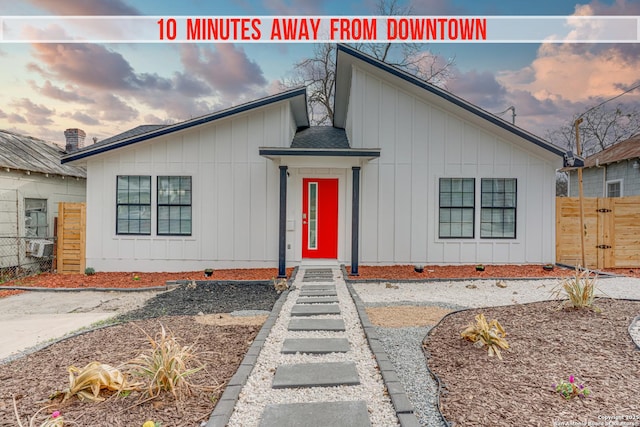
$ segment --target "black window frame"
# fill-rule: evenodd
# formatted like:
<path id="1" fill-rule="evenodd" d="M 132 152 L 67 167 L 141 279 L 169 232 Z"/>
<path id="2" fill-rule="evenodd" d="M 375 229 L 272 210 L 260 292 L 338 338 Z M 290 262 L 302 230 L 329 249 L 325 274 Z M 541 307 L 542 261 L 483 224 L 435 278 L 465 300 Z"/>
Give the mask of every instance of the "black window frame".
<path id="1" fill-rule="evenodd" d="M 151 214 L 151 206 L 152 202 L 151 197 L 152 193 L 151 182 L 151 175 L 116 175 L 116 235 L 131 235 L 150 236 L 152 231 L 151 226 L 152 221 Z M 149 203 L 142 203 L 139 201 L 137 203 L 128 201 L 131 193 L 127 191 L 127 203 L 120 202 L 119 193 L 120 195 L 120 188 L 119 186 L 121 178 L 127 178 L 127 190 L 129 190 L 130 185 L 129 180 L 131 178 L 139 178 L 137 179 L 147 178 L 149 183 Z M 149 215 L 149 219 L 131 219 L 131 212 L 128 211 L 127 220 L 130 226 L 130 221 L 138 221 L 139 225 L 138 229 L 140 230 L 142 221 L 148 221 L 149 227 L 149 232 L 139 232 L 120 231 L 120 221 L 121 219 L 119 215 L 121 206 L 134 207 L 134 206 L 143 207 L 148 207 Z M 138 193 L 138 201 L 140 198 L 140 194 L 142 194 L 139 186 Z M 127 229 L 131 229 L 129 225 Z"/>
<path id="2" fill-rule="evenodd" d="M 475 223 L 476 185 L 475 178 L 447 177 L 439 177 L 438 199 L 439 203 L 438 216 L 438 235 L 439 239 L 475 239 Z M 472 231 L 471 236 L 442 236 L 442 224 L 441 219 L 443 210 L 448 210 L 451 216 L 451 209 L 462 209 L 461 216 L 464 216 L 464 210 L 471 210 L 471 217 Z M 452 186 L 454 180 L 462 180 L 463 190 L 461 194 L 461 201 L 460 205 L 453 205 L 453 197 L 452 195 L 448 206 L 443 206 L 443 200 L 442 193 L 443 183 L 446 179 L 450 181 Z M 473 188 L 472 196 L 473 202 L 473 206 L 464 206 L 464 181 L 471 181 Z M 453 190 L 445 193 L 454 194 Z M 451 220 L 447 223 L 451 226 Z"/>
<path id="3" fill-rule="evenodd" d="M 193 181 L 192 176 L 182 175 L 158 175 L 156 182 L 156 234 L 159 236 L 178 236 L 185 237 L 192 236 L 193 232 Z M 188 203 L 183 203 L 183 196 L 179 196 L 179 200 L 178 203 L 171 203 L 168 199 L 166 203 L 160 201 L 165 197 L 160 195 L 161 188 L 160 181 L 162 179 L 167 179 L 171 180 L 171 178 L 178 178 L 182 184 L 182 180 L 188 180 L 189 184 L 189 192 Z M 171 232 L 171 208 L 180 207 L 179 230 L 179 232 Z M 160 222 L 166 219 L 161 219 L 160 208 L 169 208 L 168 210 L 169 218 L 165 220 L 168 221 L 168 228 L 169 232 L 160 232 Z M 189 229 L 188 233 L 182 231 L 182 208 L 189 208 Z"/>
<path id="4" fill-rule="evenodd" d="M 481 178 L 480 191 L 480 239 L 507 239 L 512 240 L 517 239 L 517 209 L 518 203 L 517 178 Z M 483 211 L 486 209 L 491 209 L 493 218 L 493 210 L 502 210 L 502 215 L 501 216 L 503 220 L 500 224 L 505 224 L 504 219 L 505 212 L 511 210 L 513 211 L 513 236 L 483 236 L 483 224 L 492 224 L 492 233 L 493 231 L 493 224 L 497 224 L 497 222 L 483 220 Z M 484 192 L 484 181 L 503 181 L 503 191 L 498 191 Z M 513 206 L 504 206 L 506 198 L 506 194 L 513 194 Z M 513 192 L 507 192 L 506 187 L 506 181 L 513 181 Z M 491 195 L 491 205 L 486 205 L 485 195 Z M 499 199 L 502 194 L 502 206 L 493 204 Z M 492 185 L 492 189 L 495 189 L 495 185 Z M 498 198 L 494 196 L 498 194 Z M 504 226 L 503 228 L 503 235 L 504 233 Z"/>

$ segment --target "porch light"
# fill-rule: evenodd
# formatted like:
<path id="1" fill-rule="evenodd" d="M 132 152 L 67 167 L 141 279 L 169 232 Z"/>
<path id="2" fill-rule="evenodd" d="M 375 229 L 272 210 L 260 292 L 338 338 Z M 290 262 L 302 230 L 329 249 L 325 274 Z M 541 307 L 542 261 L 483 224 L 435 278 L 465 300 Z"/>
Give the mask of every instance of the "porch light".
<path id="1" fill-rule="evenodd" d="M 637 158 L 633 163 L 632 167 L 634 168 L 632 169 L 639 169 L 640 167 L 640 162 Z"/>

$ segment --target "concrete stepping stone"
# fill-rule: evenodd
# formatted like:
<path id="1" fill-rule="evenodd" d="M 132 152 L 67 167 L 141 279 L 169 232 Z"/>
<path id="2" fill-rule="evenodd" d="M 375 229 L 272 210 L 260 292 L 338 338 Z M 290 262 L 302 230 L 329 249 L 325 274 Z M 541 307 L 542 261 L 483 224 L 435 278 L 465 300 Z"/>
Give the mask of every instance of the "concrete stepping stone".
<path id="1" fill-rule="evenodd" d="M 337 296 L 337 292 L 334 288 L 334 290 L 329 289 L 323 290 L 306 290 L 302 289 L 300 292 L 299 296 Z"/>
<path id="2" fill-rule="evenodd" d="M 337 303 L 339 302 L 338 298 L 334 296 L 329 296 L 331 297 L 302 297 L 297 299 L 296 303 L 299 304 L 324 304 Z"/>
<path id="3" fill-rule="evenodd" d="M 340 353 L 347 353 L 350 349 L 350 345 L 348 339 L 344 338 L 289 338 L 284 340 L 284 341 L 281 353 L 286 354 L 294 354 L 298 353 L 317 354 Z"/>
<path id="4" fill-rule="evenodd" d="M 306 316 L 323 315 L 327 315 L 340 314 L 340 309 L 338 304 L 297 304 L 292 307 L 291 316 Z"/>
<path id="5" fill-rule="evenodd" d="M 345 331 L 345 325 L 343 319 L 291 319 L 288 326 L 288 331 Z"/>
<path id="6" fill-rule="evenodd" d="M 260 420 L 259 427 L 297 427 L 301 426 L 310 427 L 326 427 L 330 426 L 339 427 L 371 427 L 366 402 L 362 401 L 345 401 L 343 402 L 327 402 L 283 404 L 267 405 Z"/>
<path id="7" fill-rule="evenodd" d="M 330 362 L 328 363 L 306 363 L 298 364 L 280 365 L 276 370 L 272 385 L 273 389 L 285 388 L 308 387 L 329 387 L 343 385 L 356 385 L 360 384 L 355 362 Z"/>
<path id="8" fill-rule="evenodd" d="M 303 285 L 300 290 L 335 290 L 336 288 L 335 284 L 322 284 L 318 285 L 314 284 L 306 284 L 308 285 Z"/>

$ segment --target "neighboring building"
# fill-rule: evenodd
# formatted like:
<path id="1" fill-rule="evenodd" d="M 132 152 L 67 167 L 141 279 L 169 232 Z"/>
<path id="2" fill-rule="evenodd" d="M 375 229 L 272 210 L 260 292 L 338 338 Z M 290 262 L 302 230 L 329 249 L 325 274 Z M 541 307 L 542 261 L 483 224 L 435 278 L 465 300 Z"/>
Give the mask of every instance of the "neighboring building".
<path id="1" fill-rule="evenodd" d="M 72 165 L 61 165 L 60 160 L 65 151 L 57 146 L 35 138 L 20 135 L 6 131 L 0 131 L 0 269 L 10 268 L 30 262 L 29 242 L 33 240 L 45 241 L 54 235 L 54 220 L 58 212 L 58 202 L 84 202 L 86 193 L 86 173 L 83 167 Z M 82 139 L 84 134 L 80 129 L 68 130 L 71 137 L 77 145 L 78 138 Z"/>
<path id="2" fill-rule="evenodd" d="M 388 264 L 545 263 L 555 260 L 555 170 L 562 167 L 563 150 L 453 95 L 345 46 L 338 46 L 334 127 L 309 127 L 305 89 L 295 89 L 212 114 L 121 139 L 110 139 L 63 157 L 63 163 L 87 166 L 87 266 L 104 271 L 182 271 L 207 268 L 268 267 L 314 263 Z"/>
<path id="3" fill-rule="evenodd" d="M 590 156 L 585 159 L 585 165 L 583 171 L 583 197 L 619 197 L 640 195 L 640 133 L 628 139 L 615 144 L 602 151 Z M 569 169 L 569 197 L 578 197 L 579 193 L 577 171 Z"/>

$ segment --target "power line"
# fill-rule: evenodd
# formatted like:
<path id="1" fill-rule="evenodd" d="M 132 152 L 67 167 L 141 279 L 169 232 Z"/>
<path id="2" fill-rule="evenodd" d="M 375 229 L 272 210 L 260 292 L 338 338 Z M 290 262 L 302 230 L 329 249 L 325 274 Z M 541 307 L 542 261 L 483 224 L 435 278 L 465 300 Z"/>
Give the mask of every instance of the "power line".
<path id="1" fill-rule="evenodd" d="M 578 116 L 578 120 L 580 118 L 589 112 L 597 108 L 598 108 L 606 103 L 618 98 L 640 87 L 640 83 L 639 83 L 634 86 L 615 96 L 611 98 L 601 102 L 601 103 L 595 106 L 590 108 Z"/>

